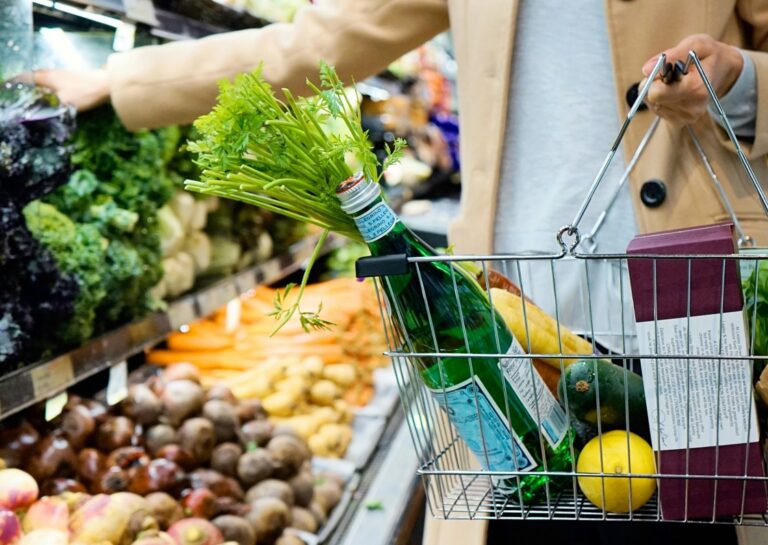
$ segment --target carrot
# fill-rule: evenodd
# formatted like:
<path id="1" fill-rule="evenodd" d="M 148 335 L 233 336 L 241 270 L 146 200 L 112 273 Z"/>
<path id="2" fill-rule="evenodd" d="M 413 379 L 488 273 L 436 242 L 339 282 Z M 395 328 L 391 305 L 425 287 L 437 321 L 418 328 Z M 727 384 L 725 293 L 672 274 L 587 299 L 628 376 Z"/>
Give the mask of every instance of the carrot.
<path id="1" fill-rule="evenodd" d="M 231 338 L 219 335 L 215 335 L 182 333 L 173 333 L 167 339 L 167 343 L 170 350 L 179 351 L 210 351 L 221 350 L 233 347 L 235 341 Z"/>

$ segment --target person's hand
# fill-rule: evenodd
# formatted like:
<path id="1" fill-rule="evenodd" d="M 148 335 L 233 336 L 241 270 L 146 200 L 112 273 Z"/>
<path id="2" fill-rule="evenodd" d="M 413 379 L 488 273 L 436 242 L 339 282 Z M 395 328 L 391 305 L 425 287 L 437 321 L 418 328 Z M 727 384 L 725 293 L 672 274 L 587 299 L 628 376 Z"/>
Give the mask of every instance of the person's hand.
<path id="1" fill-rule="evenodd" d="M 105 103 L 109 100 L 109 82 L 106 70 L 105 69 L 75 71 L 69 70 L 38 70 L 34 72 L 34 80 L 35 84 L 49 88 L 58 95 L 59 99 L 64 103 L 73 105 L 79 112 L 91 109 Z"/>
<path id="2" fill-rule="evenodd" d="M 697 74 L 695 65 L 691 64 L 691 71 L 672 84 L 666 84 L 658 79 L 652 83 L 645 101 L 659 116 L 676 125 L 692 124 L 706 114 L 710 98 L 701 77 Z M 687 37 L 674 47 L 665 51 L 667 62 L 674 63 L 679 60 L 686 61 L 690 50 L 695 51 L 718 97 L 725 95 L 737 80 L 743 68 L 743 58 L 738 49 L 732 46 L 718 41 L 706 34 L 698 34 Z M 656 55 L 643 64 L 642 71 L 647 79 L 660 55 Z"/>

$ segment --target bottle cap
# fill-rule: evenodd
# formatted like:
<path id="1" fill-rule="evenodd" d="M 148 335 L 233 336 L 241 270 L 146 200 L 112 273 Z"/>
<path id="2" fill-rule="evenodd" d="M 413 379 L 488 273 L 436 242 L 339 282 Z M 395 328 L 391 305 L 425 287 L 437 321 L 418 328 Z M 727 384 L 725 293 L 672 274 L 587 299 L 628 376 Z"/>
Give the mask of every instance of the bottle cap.
<path id="1" fill-rule="evenodd" d="M 340 184 L 336 189 L 336 195 L 341 203 L 341 209 L 348 214 L 352 214 L 366 207 L 380 195 L 380 188 L 377 183 L 368 180 L 362 172 L 358 172 Z"/>

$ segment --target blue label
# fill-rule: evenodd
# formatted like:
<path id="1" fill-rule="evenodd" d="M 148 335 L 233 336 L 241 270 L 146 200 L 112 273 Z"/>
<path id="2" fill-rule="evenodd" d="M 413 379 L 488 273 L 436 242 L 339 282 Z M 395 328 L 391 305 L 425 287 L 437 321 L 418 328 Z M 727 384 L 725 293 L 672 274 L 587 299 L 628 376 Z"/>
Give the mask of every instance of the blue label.
<path id="1" fill-rule="evenodd" d="M 536 462 L 516 435 L 512 433 L 503 415 L 478 378 L 474 380 L 469 379 L 456 386 L 442 390 L 431 390 L 436 401 L 448 415 L 451 422 L 484 469 L 494 471 L 526 471 L 536 468 Z"/>
<path id="2" fill-rule="evenodd" d="M 371 242 L 381 238 L 391 231 L 397 221 L 397 217 L 389 206 L 384 203 L 379 203 L 370 210 L 355 219 L 355 222 L 365 242 Z"/>

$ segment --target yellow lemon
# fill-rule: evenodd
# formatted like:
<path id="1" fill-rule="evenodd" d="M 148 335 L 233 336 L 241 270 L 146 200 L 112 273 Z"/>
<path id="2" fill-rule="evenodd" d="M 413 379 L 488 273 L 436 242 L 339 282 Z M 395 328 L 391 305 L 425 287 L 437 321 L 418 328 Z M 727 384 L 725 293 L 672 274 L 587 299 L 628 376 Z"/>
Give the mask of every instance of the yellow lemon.
<path id="1" fill-rule="evenodd" d="M 609 512 L 624 513 L 638 509 L 648 501 L 656 490 L 656 479 L 629 477 L 631 465 L 631 474 L 650 474 L 655 472 L 655 464 L 653 450 L 647 442 L 636 434 L 617 429 L 594 438 L 586 444 L 577 461 L 577 472 L 617 475 L 617 477 L 578 477 L 579 487 L 588 500 L 596 506 Z"/>

